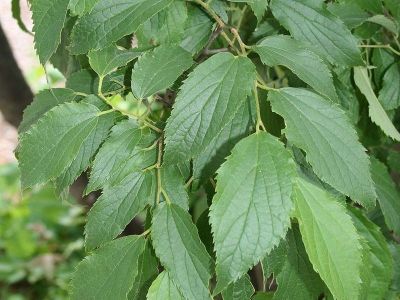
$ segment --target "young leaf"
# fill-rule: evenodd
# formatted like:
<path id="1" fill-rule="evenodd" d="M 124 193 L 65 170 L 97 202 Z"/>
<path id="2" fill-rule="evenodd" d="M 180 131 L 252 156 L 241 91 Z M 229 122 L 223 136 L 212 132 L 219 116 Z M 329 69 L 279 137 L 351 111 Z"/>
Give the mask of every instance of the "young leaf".
<path id="1" fill-rule="evenodd" d="M 384 299 L 389 286 L 393 271 L 393 266 L 391 254 L 389 250 L 388 244 L 377 226 L 370 221 L 358 210 L 354 208 L 350 208 L 352 219 L 360 235 L 365 239 L 368 250 L 368 257 L 367 262 L 364 266 L 365 270 L 368 274 L 369 278 L 369 282 L 363 282 L 361 289 L 362 299 Z"/>
<path id="2" fill-rule="evenodd" d="M 145 149 L 153 144 L 156 137 L 153 133 L 148 130 L 140 128 L 135 120 L 129 119 L 120 122 L 113 127 L 110 137 L 105 142 L 100 149 L 94 160 L 88 185 L 86 189 L 86 193 L 92 192 L 108 185 L 112 186 L 116 184 L 127 175 L 132 172 L 140 170 L 149 166 L 156 161 L 156 149 Z"/>
<path id="3" fill-rule="evenodd" d="M 318 299 L 321 294 L 327 289 L 320 277 L 314 270 L 305 250 L 298 227 L 297 226 L 290 230 L 287 235 L 287 245 L 288 251 L 281 269 L 277 271 L 274 275 L 276 279 L 278 286 L 277 290 L 274 295 L 274 299 L 285 299 L 289 300 L 293 299 L 300 300 Z"/>
<path id="4" fill-rule="evenodd" d="M 377 198 L 385 220 L 385 222 L 389 229 L 393 230 L 396 234 L 400 235 L 400 195 L 396 188 L 395 184 L 392 179 L 385 165 L 376 159 L 372 159 L 371 164 L 372 177 L 375 184 L 377 194 Z"/>
<path id="5" fill-rule="evenodd" d="M 400 82 L 400 67 L 398 63 L 394 63 L 387 69 L 383 77 L 383 84 L 382 88 L 379 92 L 379 98 L 378 96 L 379 101 L 382 105 L 385 110 L 390 110 L 395 109 L 400 106 L 400 85 L 393 83 Z"/>
<path id="6" fill-rule="evenodd" d="M 317 55 L 308 49 L 304 44 L 293 39 L 288 36 L 281 35 L 277 36 L 271 36 L 264 39 L 255 46 L 254 49 L 259 55 L 263 63 L 269 66 L 283 65 L 288 68 L 301 79 L 321 94 L 328 97 L 333 101 L 338 102 L 338 98 L 333 84 L 332 75 L 326 63 Z"/>
<path id="7" fill-rule="evenodd" d="M 171 279 L 169 273 L 163 270 L 152 283 L 147 295 L 146 300 L 183 300 L 186 298 L 183 297 L 174 283 Z"/>
<path id="8" fill-rule="evenodd" d="M 43 116 L 40 121 L 27 132 L 22 135 L 20 139 L 20 147 L 19 160 L 21 171 L 21 179 L 23 187 L 30 187 L 36 184 L 44 183 L 57 177 L 69 166 L 76 157 L 82 145 L 87 138 L 98 124 L 99 118 L 98 114 L 100 111 L 96 106 L 85 103 L 65 103 L 52 109 Z"/>
<path id="9" fill-rule="evenodd" d="M 325 190 L 299 177 L 294 189 L 293 198 L 296 208 L 295 215 L 299 222 L 300 230 L 306 251 L 313 266 L 328 287 L 335 298 L 340 299 L 357 299 L 360 293 L 360 276 L 362 249 L 359 237 L 350 216 L 346 213 L 346 209 L 342 206 L 334 196 Z"/>
<path id="10" fill-rule="evenodd" d="M 72 40 L 70 48 L 73 54 L 82 54 L 87 52 L 92 49 L 97 50 L 108 46 L 119 39 L 136 31 L 139 26 L 152 16 L 170 4 L 173 0 L 139 0 L 126 2 L 126 0 L 99 0 L 88 14 L 83 15 L 78 21 L 72 32 Z"/>
<path id="11" fill-rule="evenodd" d="M 371 83 L 368 76 L 368 70 L 364 67 L 354 67 L 354 80 L 360 91 L 363 93 L 369 104 L 369 115 L 372 121 L 380 127 L 385 134 L 395 140 L 400 141 L 400 134 L 394 126 L 376 96 L 372 88 Z"/>
<path id="12" fill-rule="evenodd" d="M 134 67 L 132 73 L 132 80 L 131 85 L 133 94 L 139 99 L 143 99 L 171 86 L 178 77 L 193 64 L 193 61 L 190 53 L 178 46 L 169 46 L 161 46 L 150 52 L 148 52 L 139 58 Z"/>
<path id="13" fill-rule="evenodd" d="M 194 157 L 204 150 L 220 132 L 226 126 L 231 122 L 241 105 L 250 93 L 255 79 L 255 68 L 249 59 L 244 57 L 236 57 L 229 53 L 220 53 L 213 56 L 195 68 L 183 85 L 178 95 L 172 112 L 165 129 L 166 145 L 164 158 L 167 163 L 177 163 Z"/>
<path id="14" fill-rule="evenodd" d="M 143 253 L 139 256 L 138 263 L 138 270 L 137 275 L 133 282 L 133 285 L 129 293 L 128 298 L 130 300 L 140 300 L 145 299 L 149 289 L 153 282 L 156 278 L 159 272 L 158 269 L 158 262 L 152 250 L 150 240 L 147 240 L 145 246 Z"/>
<path id="15" fill-rule="evenodd" d="M 151 170 L 146 172 L 134 172 L 125 177 L 121 182 L 111 187 L 104 189 L 103 193 L 97 200 L 89 212 L 86 226 L 85 227 L 85 233 L 86 237 L 85 242 L 86 248 L 90 250 L 103 244 L 111 240 L 120 234 L 131 220 L 148 205 L 153 204 L 155 199 L 155 190 L 156 186 L 155 175 Z"/>
<path id="16" fill-rule="evenodd" d="M 152 219 L 152 223 L 151 234 L 155 251 L 161 262 L 178 288 L 187 299 L 210 299 L 208 287 L 211 276 L 211 265 L 212 261 L 200 239 L 196 227 L 192 222 L 191 217 L 188 213 L 180 207 L 174 204 L 161 203 L 157 208 Z"/>
<path id="17" fill-rule="evenodd" d="M 75 300 L 90 299 L 103 300 L 116 299 L 126 299 L 127 295 L 138 272 L 138 259 L 144 249 L 145 243 L 145 239 L 140 236 L 126 236 L 118 239 L 107 244 L 82 261 L 78 266 L 76 271 L 73 276 L 72 283 L 72 288 L 71 299 Z"/>
<path id="18" fill-rule="evenodd" d="M 317 175 L 323 180 L 339 191 L 349 196 L 354 200 L 365 206 L 370 207 L 374 205 L 376 197 L 370 173 L 369 160 L 364 148 L 358 141 L 357 134 L 343 111 L 333 104 L 314 93 L 304 89 L 294 88 L 285 88 L 269 92 L 268 100 L 271 101 L 273 111 L 284 117 L 286 124 L 285 133 L 289 141 L 306 151 L 308 160 Z"/>
<path id="19" fill-rule="evenodd" d="M 40 61 L 43 65 L 48 61 L 57 48 L 61 40 L 61 32 L 63 28 L 66 17 L 69 0 L 36 0 L 32 2 L 32 19 L 34 24 L 33 28 L 35 41 L 35 45 Z"/>
<path id="20" fill-rule="evenodd" d="M 295 39 L 307 41 L 313 46 L 316 51 L 328 59 L 331 63 L 341 65 L 355 66 L 363 64 L 357 42 L 349 30 L 340 19 L 333 15 L 323 6 L 311 1 L 274 0 L 272 0 L 270 4 L 272 12 L 278 21 L 289 30 L 291 34 Z"/>
<path id="21" fill-rule="evenodd" d="M 18 129 L 20 134 L 26 131 L 34 124 L 48 111 L 54 107 L 58 105 L 66 102 L 70 102 L 74 101 L 77 97 L 73 90 L 69 89 L 61 88 L 55 88 L 41 91 L 35 96 L 32 103 L 24 110 L 23 119 Z"/>
<path id="22" fill-rule="evenodd" d="M 275 137 L 263 132 L 259 132 L 240 141 L 234 148 L 231 155 L 218 171 L 216 191 L 210 210 L 210 221 L 213 233 L 216 256 L 216 263 L 217 285 L 215 293 L 222 291 L 228 284 L 235 281 L 253 266 L 275 246 L 279 244 L 280 239 L 284 237 L 290 224 L 290 214 L 292 207 L 292 202 L 290 198 L 292 190 L 292 179 L 295 173 L 295 168 L 289 152 L 284 147 Z"/>
<path id="23" fill-rule="evenodd" d="M 250 278 L 247 273 L 240 278 L 240 279 L 235 282 L 230 284 L 222 293 L 222 296 L 224 300 L 233 300 L 250 299 L 254 292 L 254 288 L 250 280 Z"/>
<path id="24" fill-rule="evenodd" d="M 88 53 L 89 63 L 92 68 L 99 76 L 103 77 L 111 72 L 117 68 L 125 65 L 132 60 L 136 58 L 142 54 L 144 50 L 136 48 L 127 50 L 122 50 L 118 49 L 114 44 L 108 47 L 100 50 L 93 50 Z"/>

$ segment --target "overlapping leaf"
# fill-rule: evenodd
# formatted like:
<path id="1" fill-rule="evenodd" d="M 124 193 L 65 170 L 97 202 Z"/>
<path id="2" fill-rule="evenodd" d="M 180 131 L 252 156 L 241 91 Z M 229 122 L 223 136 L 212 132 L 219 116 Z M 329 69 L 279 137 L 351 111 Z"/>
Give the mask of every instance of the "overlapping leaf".
<path id="1" fill-rule="evenodd" d="M 174 107 L 165 130 L 166 141 L 165 156 L 166 163 L 177 163 L 196 156 L 206 148 L 225 126 L 231 122 L 239 108 L 246 100 L 254 84 L 255 74 L 254 66 L 248 58 L 242 57 L 236 57 L 229 53 L 220 53 L 213 56 L 198 66 L 190 75 L 183 85 L 177 97 Z"/>
<path id="2" fill-rule="evenodd" d="M 285 235 L 290 223 L 292 181 L 295 171 L 294 164 L 289 153 L 277 139 L 267 133 L 259 132 L 248 137 L 239 142 L 234 148 L 231 155 L 218 171 L 216 193 L 213 199 L 213 203 L 210 209 L 210 221 L 213 233 L 216 256 L 216 263 L 217 283 L 216 292 L 222 291 L 227 285 L 240 277 L 270 251 Z"/>
<path id="3" fill-rule="evenodd" d="M 171 279 L 169 273 L 163 270 L 154 281 L 151 286 L 148 292 L 146 299 L 149 300 L 184 300 L 184 297 L 183 297 L 174 283 Z"/>
<path id="4" fill-rule="evenodd" d="M 370 173 L 369 159 L 363 147 L 359 142 L 356 132 L 343 111 L 336 106 L 311 91 L 295 88 L 284 88 L 279 90 L 270 92 L 268 98 L 272 102 L 272 110 L 284 117 L 286 125 L 285 133 L 289 141 L 306 151 L 308 160 L 316 173 L 320 178 L 341 192 L 349 196 L 354 200 L 366 206 L 370 207 L 374 205 L 376 197 Z"/>

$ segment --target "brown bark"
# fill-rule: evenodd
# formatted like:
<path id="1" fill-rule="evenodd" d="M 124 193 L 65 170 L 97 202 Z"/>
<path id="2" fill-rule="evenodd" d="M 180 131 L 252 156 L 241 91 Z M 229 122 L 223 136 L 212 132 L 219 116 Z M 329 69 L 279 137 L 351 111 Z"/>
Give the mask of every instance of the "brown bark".
<path id="1" fill-rule="evenodd" d="M 33 95 L 22 74 L 16 62 L 4 32 L 0 24 L 0 110 L 7 122 L 16 127 L 21 123 L 23 111 L 28 104 L 32 101 Z"/>

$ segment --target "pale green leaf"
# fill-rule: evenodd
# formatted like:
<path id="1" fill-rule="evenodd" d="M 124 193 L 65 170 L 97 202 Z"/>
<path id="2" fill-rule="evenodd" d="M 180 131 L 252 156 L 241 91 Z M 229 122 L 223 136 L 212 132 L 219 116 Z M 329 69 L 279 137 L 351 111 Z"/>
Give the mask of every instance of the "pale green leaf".
<path id="1" fill-rule="evenodd" d="M 81 16 L 89 12 L 93 9 L 94 5 L 100 0 L 70 0 L 68 8 L 69 8 L 72 13 L 72 14 L 76 15 Z"/>
<path id="2" fill-rule="evenodd" d="M 70 48 L 73 54 L 82 54 L 87 52 L 92 49 L 97 50 L 108 46 L 119 39 L 136 31 L 139 26 L 152 16 L 170 4 L 173 0 L 135 0 L 131 1 L 121 0 L 99 0 L 90 12 L 79 19 L 72 32 L 72 40 Z"/>
<path id="3" fill-rule="evenodd" d="M 184 297 L 183 297 L 174 283 L 171 279 L 167 271 L 163 271 L 156 278 L 151 285 L 146 298 L 148 300 L 184 300 Z"/>
<path id="4" fill-rule="evenodd" d="M 284 262 L 280 270 L 274 274 L 278 285 L 277 290 L 274 295 L 274 299 L 285 300 L 293 300 L 291 299 L 301 300 L 318 299 L 319 297 L 326 289 L 325 285 L 318 274 L 314 270 L 312 265 L 309 260 L 297 226 L 295 227 L 287 233 L 287 254 L 284 258 Z"/>
<path id="5" fill-rule="evenodd" d="M 65 103 L 54 108 L 48 112 L 28 131 L 20 137 L 20 142 L 19 163 L 21 171 L 21 179 L 23 187 L 30 187 L 36 184 L 44 183 L 57 177 L 69 166 L 76 157 L 82 145 L 87 138 L 98 124 L 99 118 L 97 115 L 100 111 L 96 106 L 85 103 Z"/>
<path id="6" fill-rule="evenodd" d="M 141 55 L 143 53 L 143 49 L 136 48 L 127 50 L 122 50 L 114 45 L 108 47 L 100 50 L 93 50 L 88 53 L 89 63 L 92 68 L 98 75 L 102 77 L 113 71 L 115 69 L 122 66 L 126 65 L 127 63 Z"/>
<path id="7" fill-rule="evenodd" d="M 135 64 L 132 73 L 132 80 L 131 85 L 133 94 L 139 99 L 143 99 L 171 86 L 179 76 L 193 64 L 193 61 L 190 53 L 178 46 L 172 46 L 162 45 L 150 52 L 148 52 L 141 56 Z"/>
<path id="8" fill-rule="evenodd" d="M 382 106 L 375 94 L 372 88 L 367 69 L 364 67 L 354 67 L 354 80 L 356 84 L 367 100 L 369 104 L 369 115 L 372 121 L 380 127 L 385 134 L 395 140 L 400 141 L 400 134 L 391 121 Z"/>
<path id="9" fill-rule="evenodd" d="M 34 98 L 32 103 L 24 109 L 23 119 L 19 126 L 19 133 L 25 132 L 34 124 L 48 111 L 54 107 L 65 102 L 70 102 L 74 101 L 77 97 L 73 90 L 69 89 L 59 88 L 44 90 L 38 93 Z"/>
<path id="10" fill-rule="evenodd" d="M 162 264 L 168 272 L 172 280 L 187 299 L 211 299 L 208 288 L 211 275 L 211 265 L 212 261 L 200 239 L 196 228 L 191 219 L 190 214 L 180 207 L 174 204 L 161 203 L 157 208 L 154 214 L 152 221 L 151 234 L 155 251 Z"/>
<path id="11" fill-rule="evenodd" d="M 383 77 L 382 88 L 379 92 L 379 96 L 378 98 L 382 106 L 386 110 L 390 110 L 395 109 L 400 106 L 400 85 L 394 83 L 400 82 L 400 66 L 398 63 L 394 63 L 387 69 Z"/>
<path id="12" fill-rule="evenodd" d="M 105 186 L 113 186 L 126 176 L 133 171 L 140 170 L 149 166 L 156 162 L 156 148 L 145 149 L 153 144 L 156 137 L 152 132 L 147 129 L 141 129 L 135 120 L 129 119 L 120 122 L 114 126 L 109 138 L 105 142 L 100 149 L 94 160 L 88 185 L 86 189 L 86 193 L 97 190 Z"/>
<path id="13" fill-rule="evenodd" d="M 385 220 L 385 222 L 389 229 L 394 231 L 396 234 L 400 235 L 400 194 L 397 190 L 395 184 L 388 171 L 386 166 L 380 162 L 376 159 L 372 159 L 371 164 L 372 162 L 371 168 L 373 181 L 374 181 L 377 194 L 377 198 Z"/>
<path id="14" fill-rule="evenodd" d="M 193 54 L 198 53 L 206 44 L 211 34 L 213 24 L 208 15 L 199 8 L 195 6 L 188 6 L 188 17 L 185 26 L 184 34 L 180 46 L 184 49 Z"/>
<path id="15" fill-rule="evenodd" d="M 246 100 L 254 84 L 255 76 L 255 67 L 247 57 L 236 57 L 229 53 L 220 53 L 213 56 L 195 68 L 183 85 L 176 99 L 174 107 L 165 129 L 166 145 L 164 158 L 167 163 L 177 163 L 196 156 L 203 151 L 222 130 L 226 126 L 230 124 L 238 110 Z"/>
<path id="16" fill-rule="evenodd" d="M 325 190 L 299 177 L 294 189 L 293 198 L 296 208 L 295 216 L 298 220 L 302 237 L 306 251 L 313 266 L 330 290 L 333 295 L 337 299 L 357 299 L 360 293 L 360 274 L 362 249 L 359 236 L 353 223 L 344 206 L 331 194 Z"/>
<path id="17" fill-rule="evenodd" d="M 128 236 L 120 238 L 105 245 L 86 258 L 78 265 L 73 277 L 71 285 L 71 299 L 76 300 L 108 300 L 112 299 L 119 300 L 127 299 L 127 295 L 138 272 L 138 259 L 144 249 L 145 243 L 145 239 L 140 236 Z"/>
<path id="18" fill-rule="evenodd" d="M 389 287 L 393 271 L 393 266 L 391 254 L 385 238 L 378 227 L 370 221 L 358 210 L 354 208 L 350 208 L 353 221 L 360 235 L 365 239 L 368 250 L 367 260 L 364 266 L 365 270 L 368 274 L 369 278 L 368 282 L 363 282 L 361 289 L 362 294 L 361 299 L 374 299 L 378 300 L 383 299 Z"/>
<path id="19" fill-rule="evenodd" d="M 374 205 L 376 197 L 370 173 L 369 159 L 363 147 L 358 140 L 357 134 L 344 112 L 339 107 L 316 94 L 308 90 L 296 88 L 284 88 L 279 90 L 269 92 L 268 98 L 271 102 L 273 111 L 284 117 L 286 125 L 285 134 L 289 141 L 306 152 L 308 161 L 312 166 L 315 173 L 323 180 L 339 191 L 349 196 L 354 200 L 365 206 L 370 207 Z"/>
<path id="20" fill-rule="evenodd" d="M 69 0 L 34 0 L 31 8 L 32 12 L 32 19 L 34 24 L 33 29 L 35 33 L 34 37 L 35 43 L 35 47 L 41 63 L 45 64 L 56 50 L 61 40 L 61 34 L 66 17 Z"/>
<path id="21" fill-rule="evenodd" d="M 143 253 L 139 256 L 138 263 L 138 272 L 128 296 L 128 300 L 141 300 L 145 299 L 149 289 L 153 282 L 156 278 L 159 272 L 158 269 L 158 261 L 153 253 L 151 245 L 150 240 L 147 240 L 145 246 Z"/>
<path id="22" fill-rule="evenodd" d="M 144 24 L 140 26 L 135 34 L 138 40 L 139 46 L 153 45 L 168 44 L 179 43 L 183 37 L 185 27 L 185 23 L 188 17 L 187 6 L 187 2 L 182 0 L 174 0 L 171 4 L 148 20 Z"/>
<path id="23" fill-rule="evenodd" d="M 223 300 L 241 300 L 250 299 L 254 292 L 254 288 L 250 280 L 250 277 L 246 274 L 240 278 L 235 282 L 230 284 L 222 293 Z"/>
<path id="24" fill-rule="evenodd" d="M 326 63 L 317 55 L 306 47 L 304 44 L 293 39 L 288 36 L 280 35 L 278 36 L 271 36 L 264 39 L 255 46 L 254 49 L 259 55 L 263 63 L 269 66 L 283 65 L 288 68 L 302 80 L 311 86 L 314 90 L 336 102 L 339 100 L 333 84 L 332 75 Z"/>
<path id="25" fill-rule="evenodd" d="M 216 265 L 217 283 L 216 292 L 222 291 L 228 284 L 238 279 L 268 253 L 275 246 L 279 244 L 280 239 L 284 237 L 290 224 L 290 213 L 292 209 L 292 202 L 290 198 L 292 190 L 292 181 L 295 171 L 295 166 L 290 154 L 276 138 L 264 132 L 259 132 L 242 140 L 233 148 L 232 153 L 218 171 L 216 191 L 210 210 L 210 222 L 212 227 L 216 256 Z"/>
<path id="26" fill-rule="evenodd" d="M 355 38 L 340 19 L 333 15 L 323 6 L 317 5 L 308 1 L 276 0 L 272 0 L 270 4 L 272 12 L 278 21 L 289 30 L 292 36 L 296 39 L 309 42 L 314 48 L 313 49 L 325 57 L 333 64 L 355 66 L 363 64 L 357 42 Z"/>
<path id="27" fill-rule="evenodd" d="M 88 213 L 87 222 L 85 229 L 85 242 L 86 248 L 90 250 L 103 244 L 111 240 L 120 234 L 134 217 L 144 209 L 147 205 L 151 205 L 155 202 L 156 179 L 154 171 L 138 172 L 133 172 L 125 177 L 121 182 L 111 187 L 104 188 L 102 195 L 98 199 Z"/>

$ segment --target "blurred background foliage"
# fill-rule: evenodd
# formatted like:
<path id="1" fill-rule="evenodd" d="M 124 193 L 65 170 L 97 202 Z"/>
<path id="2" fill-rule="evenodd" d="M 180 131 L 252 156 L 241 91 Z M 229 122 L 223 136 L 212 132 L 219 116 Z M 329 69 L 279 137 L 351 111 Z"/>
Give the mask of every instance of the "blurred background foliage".
<path id="1" fill-rule="evenodd" d="M 22 193 L 20 187 L 20 178 L 19 171 L 15 163 L 0 165 L 0 299 L 14 300 L 31 299 L 68 299 L 67 289 L 71 275 L 77 263 L 84 257 L 83 240 L 84 208 L 74 203 L 74 199 L 70 198 L 63 202 L 56 198 L 54 188 L 48 185 Z"/>

